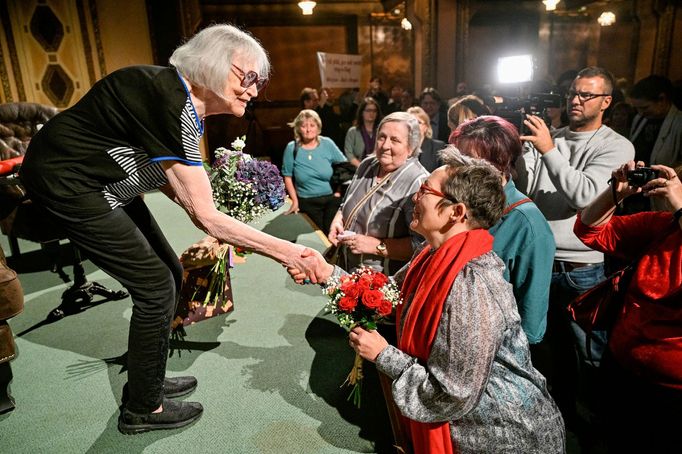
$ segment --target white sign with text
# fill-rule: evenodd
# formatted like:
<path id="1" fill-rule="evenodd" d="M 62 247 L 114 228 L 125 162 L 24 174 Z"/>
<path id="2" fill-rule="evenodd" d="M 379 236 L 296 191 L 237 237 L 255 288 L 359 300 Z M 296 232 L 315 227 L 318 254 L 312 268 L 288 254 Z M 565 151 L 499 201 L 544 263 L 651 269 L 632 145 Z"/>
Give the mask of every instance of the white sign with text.
<path id="1" fill-rule="evenodd" d="M 321 52 L 317 52 L 317 56 L 321 82 L 321 86 L 327 88 L 351 88 L 360 86 L 360 81 L 362 62 L 362 55 L 336 54 Z"/>

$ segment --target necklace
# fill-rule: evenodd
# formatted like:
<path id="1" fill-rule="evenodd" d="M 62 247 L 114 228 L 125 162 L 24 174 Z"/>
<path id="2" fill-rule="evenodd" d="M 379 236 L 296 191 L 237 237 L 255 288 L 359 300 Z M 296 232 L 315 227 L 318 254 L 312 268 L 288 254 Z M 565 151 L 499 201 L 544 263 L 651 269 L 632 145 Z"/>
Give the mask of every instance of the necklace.
<path id="1" fill-rule="evenodd" d="M 314 145 L 312 149 L 304 148 L 303 145 L 300 147 L 308 153 L 307 158 L 308 160 L 312 160 L 312 155 L 313 153 L 319 145 L 319 141 L 317 138 L 313 144 Z"/>

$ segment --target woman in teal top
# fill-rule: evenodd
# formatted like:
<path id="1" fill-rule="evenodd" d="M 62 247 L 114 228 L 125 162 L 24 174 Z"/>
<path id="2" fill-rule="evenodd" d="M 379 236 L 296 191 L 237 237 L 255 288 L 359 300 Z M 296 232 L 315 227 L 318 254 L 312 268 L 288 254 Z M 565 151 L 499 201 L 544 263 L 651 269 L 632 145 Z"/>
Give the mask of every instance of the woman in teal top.
<path id="1" fill-rule="evenodd" d="M 326 233 L 341 203 L 340 195 L 334 194 L 330 182 L 333 172 L 332 164 L 346 161 L 345 156 L 331 139 L 320 135 L 322 127 L 319 115 L 313 110 L 305 109 L 300 112 L 292 124 L 294 129 L 295 139 L 288 144 L 284 152 L 282 170 L 286 189 L 292 201 L 292 205 L 286 214 L 301 212 L 307 214 L 314 223 Z"/>
<path id="2" fill-rule="evenodd" d="M 462 154 L 484 159 L 492 164 L 502 173 L 506 200 L 506 208 L 502 217 L 489 231 L 494 237 L 493 249 L 506 265 L 504 276 L 512 285 L 521 319 L 522 326 L 530 344 L 535 344 L 541 341 L 546 331 L 549 290 L 554 255 L 556 247 L 553 235 L 545 218 L 533 202 L 517 190 L 511 178 L 511 170 L 514 163 L 521 154 L 522 148 L 518 133 L 513 125 L 500 117 L 492 116 L 482 116 L 460 124 L 450 137 L 450 142 L 456 146 Z"/>

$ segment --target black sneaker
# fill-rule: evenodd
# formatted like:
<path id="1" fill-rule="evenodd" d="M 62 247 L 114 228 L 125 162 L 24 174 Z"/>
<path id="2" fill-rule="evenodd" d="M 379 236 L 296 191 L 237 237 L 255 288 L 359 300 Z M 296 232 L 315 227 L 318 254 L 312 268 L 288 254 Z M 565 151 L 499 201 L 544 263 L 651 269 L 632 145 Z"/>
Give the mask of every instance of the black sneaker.
<path id="1" fill-rule="evenodd" d="M 184 376 L 180 377 L 165 377 L 163 385 L 164 393 L 164 397 L 170 398 L 174 398 L 186 395 L 195 390 L 197 386 L 197 379 L 192 376 Z"/>
<path id="2" fill-rule="evenodd" d="M 178 402 L 163 398 L 163 411 L 159 413 L 155 413 L 141 414 L 132 412 L 124 407 L 121 411 L 118 422 L 118 428 L 121 433 L 131 435 L 154 430 L 171 429 L 179 428 L 188 425 L 198 419 L 201 415 L 203 411 L 202 405 L 197 402 Z"/>

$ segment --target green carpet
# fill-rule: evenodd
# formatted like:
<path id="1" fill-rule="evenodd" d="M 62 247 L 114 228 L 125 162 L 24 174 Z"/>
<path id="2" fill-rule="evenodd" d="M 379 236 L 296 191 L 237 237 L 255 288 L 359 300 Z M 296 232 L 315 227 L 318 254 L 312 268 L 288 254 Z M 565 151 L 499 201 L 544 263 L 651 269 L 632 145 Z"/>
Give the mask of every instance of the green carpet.
<path id="1" fill-rule="evenodd" d="M 317 286 L 296 286 L 279 264 L 257 255 L 250 255 L 245 264 L 238 264 L 231 272 L 235 304 L 235 311 L 188 327 L 185 341 L 174 341 L 168 364 L 168 376 L 195 375 L 199 382 L 198 390 L 184 399 L 200 401 L 206 409 L 200 421 L 186 428 L 124 437 L 116 428 L 122 388 L 126 380 L 124 360 L 131 307 L 129 298 L 95 305 L 82 312 L 48 324 L 45 316 L 58 305 L 65 285 L 42 266 L 27 267 L 19 274 L 26 294 L 24 312 L 10 321 L 20 355 L 11 363 L 14 376 L 10 389 L 18 408 L 0 417 L 0 451 L 10 453 L 148 452 L 153 453 L 308 453 L 387 452 L 390 430 L 372 367 L 368 368 L 362 410 L 358 410 L 345 400 L 349 390 L 339 388 L 352 365 L 353 353 L 337 323 L 321 311 L 326 300 Z M 180 209 L 157 192 L 145 198 L 177 253 L 203 236 Z M 324 244 L 301 215 L 283 216 L 283 209 L 253 224 L 263 231 L 322 251 Z M 118 291 L 120 285 L 88 263 L 88 277 Z M 21 242 L 23 257 L 34 257 L 40 266 L 45 264 L 35 244 Z M 10 254 L 6 236 L 0 240 L 3 249 Z"/>

